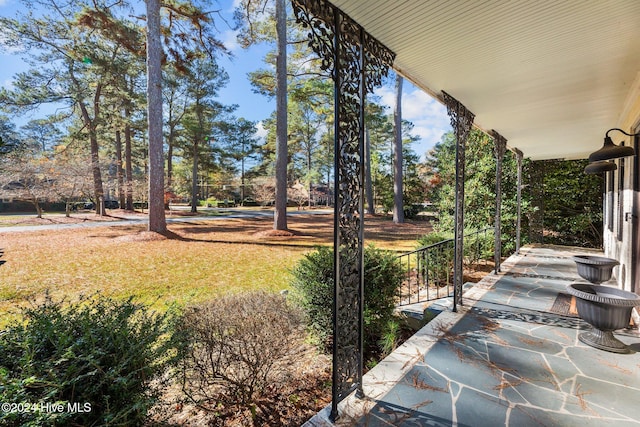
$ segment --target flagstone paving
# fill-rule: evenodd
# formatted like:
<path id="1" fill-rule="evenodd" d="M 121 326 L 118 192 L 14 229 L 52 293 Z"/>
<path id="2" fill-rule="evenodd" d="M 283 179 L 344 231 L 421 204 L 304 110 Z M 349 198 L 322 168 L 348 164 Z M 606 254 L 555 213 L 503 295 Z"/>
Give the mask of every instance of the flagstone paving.
<path id="1" fill-rule="evenodd" d="M 558 247 L 527 247 L 503 263 L 502 273 L 490 275 L 464 294 L 464 305 L 457 313 L 443 312 L 394 353 L 365 375 L 363 384 L 366 397 L 360 400 L 351 395 L 339 407 L 341 416 L 336 425 L 379 426 L 619 426 L 640 426 L 640 335 L 636 329 L 617 331 L 616 337 L 631 347 L 632 354 L 616 354 L 589 347 L 578 340 L 578 334 L 591 327 L 579 318 L 549 312 L 556 298 L 570 283 L 581 281 L 571 257 L 577 251 Z M 330 425 L 327 408 L 307 423 L 309 427 Z"/>

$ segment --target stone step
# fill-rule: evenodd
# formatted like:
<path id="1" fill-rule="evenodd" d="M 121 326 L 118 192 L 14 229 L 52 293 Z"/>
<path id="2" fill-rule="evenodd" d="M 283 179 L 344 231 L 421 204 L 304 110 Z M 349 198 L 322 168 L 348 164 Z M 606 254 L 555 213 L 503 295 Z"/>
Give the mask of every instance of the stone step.
<path id="1" fill-rule="evenodd" d="M 395 310 L 396 314 L 404 318 L 408 325 L 416 331 L 420 329 L 439 314 L 444 311 L 451 311 L 453 306 L 453 292 L 449 296 L 429 301 L 425 301 L 411 304 L 397 306 Z M 463 284 L 463 293 L 475 285 L 475 283 L 468 282 Z"/>

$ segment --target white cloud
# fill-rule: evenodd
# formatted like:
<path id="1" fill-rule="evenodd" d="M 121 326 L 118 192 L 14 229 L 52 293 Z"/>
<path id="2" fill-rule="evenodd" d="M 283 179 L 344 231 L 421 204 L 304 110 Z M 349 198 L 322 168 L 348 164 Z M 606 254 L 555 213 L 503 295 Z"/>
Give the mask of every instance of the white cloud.
<path id="1" fill-rule="evenodd" d="M 267 129 L 264 126 L 262 121 L 259 121 L 256 125 L 257 130 L 255 134 L 255 136 L 261 140 L 265 139 L 268 133 Z"/>
<path id="2" fill-rule="evenodd" d="M 229 51 L 233 52 L 242 49 L 237 39 L 238 32 L 233 30 L 227 30 L 221 34 L 221 40 L 224 45 Z"/>
<path id="3" fill-rule="evenodd" d="M 13 79 L 5 79 L 5 80 L 1 82 L 1 87 L 5 89 L 10 90 L 14 89 L 14 83 Z"/>
<path id="4" fill-rule="evenodd" d="M 412 122 L 414 126 L 412 133 L 422 139 L 414 145 L 414 151 L 422 157 L 437 143 L 440 141 L 443 134 L 451 130 L 450 121 L 445 108 L 442 104 L 421 90 L 411 85 L 405 81 L 403 86 L 402 109 L 402 113 L 403 119 Z M 381 103 L 392 108 L 395 103 L 395 91 L 393 87 L 382 87 L 377 89 L 374 93 L 381 98 Z"/>

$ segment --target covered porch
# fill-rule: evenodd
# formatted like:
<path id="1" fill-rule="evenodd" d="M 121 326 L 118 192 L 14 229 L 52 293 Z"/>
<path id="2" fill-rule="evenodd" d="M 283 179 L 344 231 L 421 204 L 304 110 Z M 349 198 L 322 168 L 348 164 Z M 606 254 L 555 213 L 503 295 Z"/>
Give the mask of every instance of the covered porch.
<path id="1" fill-rule="evenodd" d="M 518 158 L 518 192 L 521 188 L 521 160 L 585 159 L 613 138 L 616 144 L 636 148 L 630 153 L 597 158 L 610 161 L 602 171 L 606 181 L 604 203 L 604 254 L 620 262 L 610 286 L 638 293 L 640 278 L 640 166 L 638 152 L 640 136 L 640 2 L 629 0 L 540 2 L 495 0 L 459 2 L 439 1 L 292 0 L 297 21 L 307 28 L 311 45 L 335 81 L 335 178 L 336 182 L 333 407 L 325 420 L 366 425 L 596 425 L 611 421 L 618 425 L 638 425 L 640 369 L 636 356 L 612 355 L 579 344 L 576 334 L 587 325 L 577 318 L 552 312 L 551 308 L 566 285 L 578 279 L 567 249 L 531 248 L 519 252 L 519 225 L 516 232 L 516 253 L 501 267 L 501 179 L 504 150 L 512 150 Z M 452 312 L 444 313 L 362 379 L 363 235 L 364 132 L 366 94 L 379 84 L 390 67 L 445 105 L 456 137 L 455 169 L 454 292 Z M 493 137 L 496 157 L 495 273 L 463 295 L 465 147 L 472 126 Z M 624 337 L 636 352 L 640 343 L 636 329 Z M 540 182 L 532 178 L 531 185 L 542 191 Z"/>
<path id="2" fill-rule="evenodd" d="M 640 361 L 637 354 L 616 354 L 596 349 L 579 342 L 578 335 L 591 327 L 574 314 L 558 295 L 565 293 L 567 284 L 581 281 L 571 256 L 581 253 L 594 253 L 571 247 L 526 246 L 502 263 L 502 272 L 490 274 L 464 294 L 465 305 L 456 312 L 443 312 L 393 353 L 363 377 L 364 399 L 350 395 L 339 406 L 340 417 L 334 425 L 385 426 L 507 426 L 558 425 L 567 426 L 640 425 Z M 615 336 L 636 352 L 640 352 L 640 335 L 637 329 L 616 331 Z M 331 426 L 329 407 L 305 424 L 310 427 Z"/>

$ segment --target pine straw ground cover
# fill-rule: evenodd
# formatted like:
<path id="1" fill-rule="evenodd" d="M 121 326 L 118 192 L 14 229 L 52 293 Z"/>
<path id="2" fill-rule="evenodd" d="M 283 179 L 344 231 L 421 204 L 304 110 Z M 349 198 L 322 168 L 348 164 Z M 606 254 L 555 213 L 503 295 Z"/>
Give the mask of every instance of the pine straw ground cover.
<path id="1" fill-rule="evenodd" d="M 42 219 L 18 217 L 0 217 L 0 252 L 4 263 L 0 265 L 0 328 L 19 315 L 19 307 L 42 301 L 47 293 L 55 300 L 75 301 L 82 295 L 102 294 L 123 299 L 130 296 L 161 311 L 171 304 L 185 305 L 208 301 L 222 294 L 250 290 L 280 291 L 289 287 L 289 271 L 303 255 L 318 245 L 330 245 L 333 241 L 333 214 L 289 216 L 289 233 L 271 233 L 273 220 L 269 218 L 243 219 L 210 219 L 169 224 L 167 235 L 145 232 L 145 225 L 107 226 L 50 231 L 43 230 L 11 233 L 2 232 L 3 228 L 15 225 L 30 225 L 118 220 L 124 213 L 112 210 L 112 217 L 100 218 L 90 214 L 75 214 L 68 218 L 63 215 L 47 215 Z M 330 402 L 330 361 L 307 344 L 302 344 L 292 380 L 272 394 L 269 401 L 261 402 L 267 408 L 271 408 L 268 425 L 299 425 Z M 427 221 L 409 221 L 405 224 L 394 225 L 388 217 L 366 217 L 366 243 L 401 252 L 414 249 L 417 237 L 431 231 Z M 206 425 L 245 426 L 252 416 L 245 411 L 219 419 L 182 403 L 172 403 L 164 406 L 160 419 L 168 416 L 175 425 Z M 179 391 L 168 390 L 167 402 L 175 402 Z"/>
<path id="2" fill-rule="evenodd" d="M 222 293 L 256 289 L 276 291 L 288 288 L 289 272 L 302 255 L 317 245 L 330 245 L 333 240 L 333 214 L 288 216 L 289 234 L 271 235 L 273 220 L 269 218 L 217 219 L 169 224 L 167 236 L 145 232 L 145 225 L 140 225 L 10 233 L 0 232 L 0 249 L 4 263 L 0 267 L 0 319 L 11 317 L 16 308 L 27 301 L 41 298 L 47 290 L 54 299 L 72 299 L 97 292 L 124 298 L 133 295 L 140 301 L 160 308 L 170 303 L 184 304 L 204 301 Z M 385 217 L 366 217 L 365 243 L 400 252 L 415 248 L 417 237 L 431 231 L 427 221 L 413 221 L 397 225 Z M 60 222 L 106 220 L 93 215 L 81 214 L 70 218 L 50 215 L 38 220 L 32 218 L 30 223 L 48 224 Z M 0 221 L 8 225 L 4 216 Z M 119 219 L 115 213 L 111 219 Z"/>

